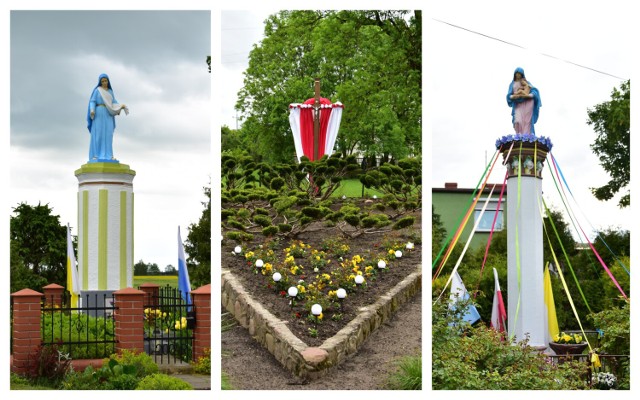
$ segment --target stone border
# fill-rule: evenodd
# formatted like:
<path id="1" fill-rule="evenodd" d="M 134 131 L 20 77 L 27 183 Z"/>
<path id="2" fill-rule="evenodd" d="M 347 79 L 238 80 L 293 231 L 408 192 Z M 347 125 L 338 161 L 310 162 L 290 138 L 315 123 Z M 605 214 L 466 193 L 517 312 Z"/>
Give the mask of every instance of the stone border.
<path id="1" fill-rule="evenodd" d="M 338 365 L 359 348 L 371 333 L 391 317 L 400 307 L 414 296 L 421 288 L 422 272 L 419 264 L 414 271 L 371 305 L 360 308 L 358 315 L 335 335 L 327 340 L 319 347 L 310 347 L 292 333 L 288 327 L 288 322 L 278 319 L 252 297 L 228 269 L 223 269 L 221 274 L 222 292 L 221 305 L 234 316 L 241 326 L 249 330 L 249 334 L 271 353 L 284 367 L 298 377 L 314 379 L 324 375 L 329 369 Z"/>

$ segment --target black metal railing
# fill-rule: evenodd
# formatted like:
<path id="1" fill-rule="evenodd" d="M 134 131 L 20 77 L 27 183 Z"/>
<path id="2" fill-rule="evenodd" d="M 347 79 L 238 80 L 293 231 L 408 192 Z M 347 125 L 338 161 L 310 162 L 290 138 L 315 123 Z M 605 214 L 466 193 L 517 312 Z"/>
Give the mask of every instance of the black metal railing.
<path id="1" fill-rule="evenodd" d="M 598 354 L 601 365 L 598 370 L 612 372 L 615 376 L 623 376 L 628 373 L 630 356 L 628 355 L 620 355 Z M 559 364 L 568 361 L 577 361 L 585 363 L 591 367 L 591 354 L 568 354 L 566 355 L 548 355 L 549 358 L 553 364 Z M 596 372 L 593 368 L 588 368 L 587 378 L 587 382 L 592 383 L 593 374 Z"/>
<path id="2" fill-rule="evenodd" d="M 163 363 L 190 362 L 192 358 L 193 340 L 193 317 L 194 313 L 193 305 L 186 302 L 182 297 L 180 290 L 168 286 L 159 288 L 158 294 L 146 294 L 144 302 L 144 342 L 145 352 L 154 357 L 156 363 Z"/>
<path id="3" fill-rule="evenodd" d="M 113 304 L 113 298 L 105 294 L 100 295 L 96 294 L 92 295 L 88 294 L 81 298 L 80 303 L 77 307 L 70 307 L 70 296 L 63 295 L 61 305 L 56 304 L 54 296 L 43 298 L 41 310 L 41 329 L 42 345 L 57 345 L 60 351 L 67 354 L 73 359 L 87 359 L 104 358 L 115 352 L 115 326 L 113 315 L 116 308 Z"/>

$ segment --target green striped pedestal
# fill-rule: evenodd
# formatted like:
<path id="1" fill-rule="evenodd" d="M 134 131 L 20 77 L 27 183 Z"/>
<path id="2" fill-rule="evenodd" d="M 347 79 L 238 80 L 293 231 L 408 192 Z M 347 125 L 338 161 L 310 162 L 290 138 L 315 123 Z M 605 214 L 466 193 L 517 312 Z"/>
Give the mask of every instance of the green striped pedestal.
<path id="1" fill-rule="evenodd" d="M 79 183 L 78 196 L 78 272 L 84 299 L 86 293 L 119 290 L 133 285 L 133 261 L 134 207 L 133 180 L 136 174 L 125 163 L 97 163 L 83 164 L 75 173 Z"/>

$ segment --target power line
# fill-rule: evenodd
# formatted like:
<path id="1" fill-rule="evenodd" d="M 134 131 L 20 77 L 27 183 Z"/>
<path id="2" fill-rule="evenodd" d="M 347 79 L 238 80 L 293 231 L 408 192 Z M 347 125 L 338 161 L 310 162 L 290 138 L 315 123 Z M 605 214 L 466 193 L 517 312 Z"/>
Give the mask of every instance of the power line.
<path id="1" fill-rule="evenodd" d="M 444 21 L 434 18 L 432 18 L 434 21 L 442 23 L 453 27 L 459 29 L 493 40 L 515 47 L 525 50 L 531 50 L 523 46 L 498 38 L 485 34 L 457 25 Z M 540 55 L 554 59 L 588 70 L 622 80 L 626 80 L 627 79 L 606 72 L 602 71 L 580 64 L 548 54 L 539 52 Z"/>

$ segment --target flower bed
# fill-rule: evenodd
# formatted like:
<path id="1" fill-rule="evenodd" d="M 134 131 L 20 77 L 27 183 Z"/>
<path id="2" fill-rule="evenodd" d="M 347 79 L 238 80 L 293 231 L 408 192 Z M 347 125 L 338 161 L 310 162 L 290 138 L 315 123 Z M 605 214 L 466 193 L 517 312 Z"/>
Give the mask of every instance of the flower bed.
<path id="1" fill-rule="evenodd" d="M 405 215 L 414 217 L 416 222 L 413 226 L 396 230 L 386 229 L 369 230 L 365 233 L 358 234 L 345 223 L 329 226 L 323 221 L 312 222 L 294 238 L 278 237 L 266 237 L 256 231 L 251 239 L 240 243 L 234 240 L 224 239 L 222 243 L 222 265 L 231 271 L 248 293 L 278 319 L 286 321 L 289 329 L 300 339 L 310 346 L 319 346 L 327 339 L 332 337 L 350 321 L 356 317 L 361 308 L 375 303 L 377 299 L 414 271 L 421 262 L 420 227 L 421 212 L 417 210 Z M 310 312 L 314 303 L 322 306 L 322 312 L 315 316 Z M 337 201 L 331 208 L 339 209 L 344 205 Z M 362 201 L 356 205 L 362 209 L 367 208 Z M 347 295 L 345 299 L 339 300 L 338 293 Z M 276 273 L 280 276 L 278 281 L 273 281 Z M 294 288 L 292 297 L 288 293 L 290 288 Z M 364 281 L 360 284 L 355 282 L 360 279 Z M 240 251 L 235 251 L 239 245 Z"/>

